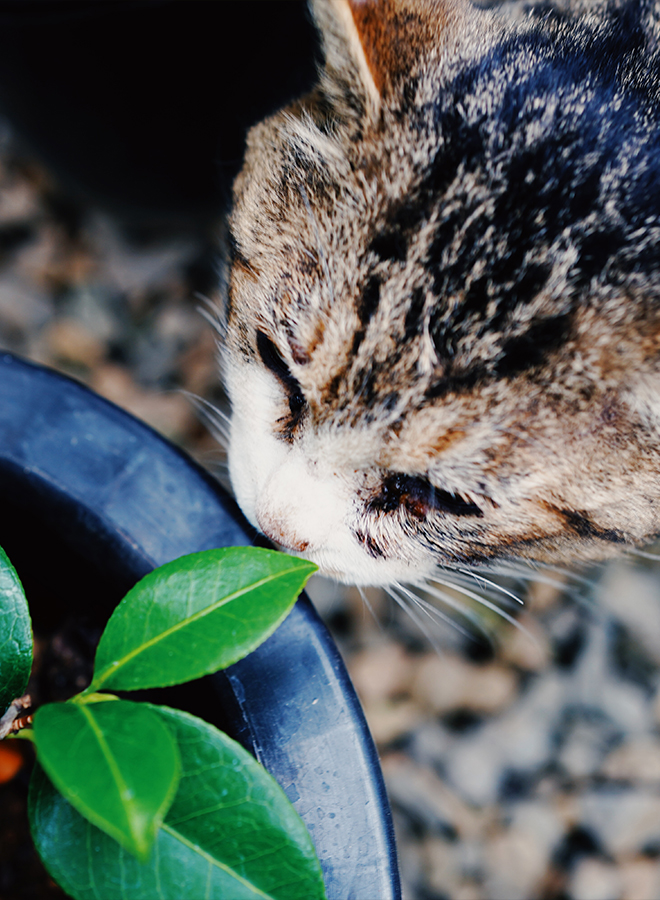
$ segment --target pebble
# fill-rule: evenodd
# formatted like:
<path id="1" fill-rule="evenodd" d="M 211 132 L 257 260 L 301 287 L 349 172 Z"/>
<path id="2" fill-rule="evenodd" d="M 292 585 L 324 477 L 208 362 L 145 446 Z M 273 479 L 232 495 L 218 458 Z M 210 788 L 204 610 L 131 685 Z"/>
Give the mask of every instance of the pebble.
<path id="1" fill-rule="evenodd" d="M 601 773 L 607 778 L 617 781 L 641 782 L 656 783 L 660 786 L 660 747 L 655 736 L 650 734 L 631 738 L 610 752 L 600 768 Z"/>
<path id="2" fill-rule="evenodd" d="M 630 855 L 646 848 L 660 845 L 660 793 L 636 786 L 628 790 L 615 786 L 606 785 L 601 788 L 588 790 L 578 800 L 580 823 L 597 835 L 605 851 L 613 856 Z"/>
<path id="3" fill-rule="evenodd" d="M 619 868 L 622 885 L 622 900 L 654 900 L 660 896 L 660 862 L 656 859 L 638 857 L 628 861 L 624 861 Z"/>
<path id="4" fill-rule="evenodd" d="M 485 882 L 486 896 L 492 900 L 525 900 L 534 895 L 537 884 L 541 882 L 548 866 L 547 848 L 543 844 L 534 830 L 510 827 L 493 838 L 488 844 L 486 858 L 488 875 Z"/>
<path id="5" fill-rule="evenodd" d="M 68 364 L 80 365 L 91 369 L 98 365 L 104 358 L 106 353 L 106 344 L 81 323 L 73 319 L 62 318 L 52 322 L 43 334 L 52 362 L 59 363 L 64 366 Z"/>
<path id="6" fill-rule="evenodd" d="M 615 865 L 598 859 L 586 858 L 579 862 L 570 880 L 569 885 L 570 894 L 574 900 L 622 900 L 623 882 L 621 874 Z M 649 896 L 648 900 L 653 900 Z"/>
<path id="7" fill-rule="evenodd" d="M 529 777 L 549 763 L 553 749 L 554 733 L 559 724 L 562 700 L 565 695 L 566 681 L 552 672 L 546 678 L 537 680 L 519 699 L 517 703 L 503 714 L 465 735 L 454 746 L 443 762 L 450 782 L 471 802 L 480 805 L 496 802 L 505 776 L 511 773 Z"/>
<path id="8" fill-rule="evenodd" d="M 629 562 L 614 562 L 607 567 L 598 592 L 599 601 L 603 609 L 607 610 L 633 634 L 635 638 L 656 663 L 660 665 L 660 585 L 657 574 L 645 569 L 636 568 Z"/>
<path id="9" fill-rule="evenodd" d="M 539 672 L 548 666 L 552 654 L 549 635 L 539 619 L 531 613 L 527 612 L 518 617 L 518 622 L 521 628 L 511 628 L 505 635 L 501 645 L 497 651 L 497 659 L 524 672 Z"/>
<path id="10" fill-rule="evenodd" d="M 25 283 L 10 272 L 0 274 L 0 339 L 7 335 L 7 349 L 13 349 L 12 342 L 18 338 L 13 332 L 17 332 L 21 339 L 30 331 L 39 331 L 47 321 L 51 319 L 54 313 L 54 305 L 52 299 L 46 294 Z"/>
<path id="11" fill-rule="evenodd" d="M 41 213 L 41 206 L 38 195 L 30 183 L 19 178 L 13 178 L 5 170 L 0 173 L 0 228 L 6 228 L 10 226 L 32 221 Z"/>
<path id="12" fill-rule="evenodd" d="M 90 381 L 90 387 L 101 395 L 125 409 L 154 428 L 162 434 L 175 441 L 183 434 L 190 430 L 195 418 L 194 410 L 187 399 L 179 393 L 165 393 L 141 388 L 122 367 L 111 364 L 105 364 L 96 369 Z"/>
<path id="13" fill-rule="evenodd" d="M 167 288 L 172 280 L 194 256 L 198 246 L 189 239 L 167 240 L 138 248 L 125 240 L 112 221 L 107 216 L 96 214 L 91 217 L 87 231 L 90 242 L 95 250 L 99 266 L 102 266 L 106 281 L 120 291 L 138 298 L 146 293 L 153 294 L 156 290 Z"/>
<path id="14" fill-rule="evenodd" d="M 374 704 L 389 700 L 399 695 L 409 694 L 411 680 L 414 669 L 414 661 L 401 645 L 385 638 L 381 643 L 363 651 L 353 657 L 351 661 L 350 675 L 354 685 L 363 703 Z"/>
<path id="15" fill-rule="evenodd" d="M 452 653 L 428 653 L 417 665 L 412 688 L 412 696 L 425 708 L 438 716 L 454 710 L 467 709 L 476 713 L 491 714 L 498 712 L 510 705 L 517 694 L 517 678 L 514 671 L 498 663 L 481 666 L 474 666 Z"/>

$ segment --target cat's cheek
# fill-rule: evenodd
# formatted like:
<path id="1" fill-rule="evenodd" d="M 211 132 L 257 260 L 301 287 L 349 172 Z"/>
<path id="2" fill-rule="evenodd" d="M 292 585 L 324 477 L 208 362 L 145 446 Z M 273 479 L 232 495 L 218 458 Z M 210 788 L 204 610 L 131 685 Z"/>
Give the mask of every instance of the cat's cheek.
<path id="1" fill-rule="evenodd" d="M 228 460 L 229 476 L 235 498 L 245 516 L 254 527 L 260 528 L 256 517 L 256 500 L 265 476 L 277 461 L 272 459 L 274 449 L 270 445 L 272 439 L 267 431 L 272 418 L 275 401 L 270 377 L 255 367 L 229 367 L 225 374 L 225 386 L 234 410 L 231 420 Z"/>
<path id="2" fill-rule="evenodd" d="M 345 523 L 351 494 L 338 476 L 322 472 L 297 446 L 286 443 L 273 432 L 282 412 L 281 388 L 274 386 L 272 377 L 257 367 L 243 367 L 235 372 L 227 385 L 235 412 L 232 418 L 228 458 L 230 478 L 236 499 L 247 519 L 269 538 L 287 550 L 310 556 L 312 552 L 326 547 L 337 533 L 348 530 Z"/>

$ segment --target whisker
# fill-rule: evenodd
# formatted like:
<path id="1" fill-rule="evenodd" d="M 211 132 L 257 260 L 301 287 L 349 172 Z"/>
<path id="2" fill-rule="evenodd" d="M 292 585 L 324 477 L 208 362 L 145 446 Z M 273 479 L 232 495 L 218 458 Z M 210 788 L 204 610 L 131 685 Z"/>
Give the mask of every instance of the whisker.
<path id="1" fill-rule="evenodd" d="M 434 577 L 427 582 L 426 590 L 434 597 L 441 593 L 435 589 L 431 583 L 432 582 L 448 587 L 453 588 L 496 614 L 524 633 L 535 645 L 539 645 L 537 639 L 533 636 L 531 632 L 522 625 L 512 616 L 496 604 L 458 584 L 453 584 Z"/>
<path id="2" fill-rule="evenodd" d="M 573 570 L 542 562 L 526 563 L 511 561 L 499 562 L 490 570 L 497 574 L 506 575 L 528 581 L 536 581 L 549 584 L 562 590 L 566 590 L 568 582 L 573 582 L 592 589 L 596 587 L 595 580 L 581 575 Z M 566 582 L 556 579 L 548 580 L 547 577 L 539 574 L 539 569 L 561 576 Z"/>
<path id="3" fill-rule="evenodd" d="M 231 423 L 231 417 L 210 401 L 192 392 L 182 389 L 179 392 L 188 398 L 200 411 L 209 412 L 220 421 L 230 427 Z"/>
<path id="4" fill-rule="evenodd" d="M 656 562 L 660 562 L 660 555 L 652 553 L 648 551 L 644 551 L 637 548 L 627 548 L 627 552 L 632 556 L 638 557 Z"/>
<path id="5" fill-rule="evenodd" d="M 597 579 L 584 576 L 573 570 L 564 568 L 547 563 L 539 562 L 537 565 L 546 571 L 553 572 L 569 581 L 584 585 L 590 589 L 594 589 L 597 585 Z M 602 570 L 602 563 L 597 563 L 594 565 Z"/>
<path id="6" fill-rule="evenodd" d="M 181 392 L 192 404 L 213 435 L 226 450 L 230 441 L 231 420 L 229 416 L 209 401 L 190 392 L 183 390 Z"/>
<path id="7" fill-rule="evenodd" d="M 516 599 L 515 601 L 508 596 L 508 590 L 495 582 L 492 582 L 492 588 L 486 583 L 489 579 L 485 579 L 479 592 L 496 602 L 505 604 L 513 609 L 517 609 L 519 604 L 525 604 L 517 595 L 513 595 Z M 467 570 L 462 570 L 440 565 L 436 570 L 445 577 L 452 586 L 464 585 L 468 589 L 474 587 L 474 574 Z"/>
<path id="8" fill-rule="evenodd" d="M 370 613 L 373 619 L 381 632 L 384 631 L 383 626 L 372 605 L 366 594 L 364 586 L 356 585 L 358 592 L 364 605 Z"/>
<path id="9" fill-rule="evenodd" d="M 397 583 L 397 587 L 426 612 L 426 614 L 449 625 L 470 640 L 474 640 L 474 635 L 464 628 L 453 618 L 445 614 L 433 604 L 413 592 L 401 584 Z M 469 607 L 442 591 L 437 591 L 437 598 L 468 621 L 490 641 L 492 640 L 492 635 L 483 622 Z"/>
<path id="10" fill-rule="evenodd" d="M 226 455 L 222 450 L 220 452 L 208 450 L 202 453 L 196 453 L 195 456 L 196 461 L 205 468 L 222 471 L 224 473 L 228 473 L 229 464 Z"/>
<path id="11" fill-rule="evenodd" d="M 195 296 L 200 302 L 196 308 L 198 313 L 202 316 L 213 329 L 218 334 L 223 338 L 225 334 L 225 328 L 220 310 L 217 305 L 211 299 L 200 293 L 196 293 Z"/>
<path id="12" fill-rule="evenodd" d="M 511 577 L 529 583 L 539 583 L 549 585 L 563 591 L 567 588 L 566 583 L 550 576 L 544 575 L 536 571 L 530 571 L 522 567 L 518 568 L 515 564 L 511 563 L 504 564 L 498 563 L 496 568 L 491 569 L 493 572 L 504 577 Z"/>
<path id="13" fill-rule="evenodd" d="M 419 607 L 433 622 L 433 618 L 428 611 L 424 610 L 417 601 L 420 598 L 413 598 L 413 607 L 406 603 L 404 599 L 397 594 L 394 586 L 387 586 L 383 589 L 395 602 L 412 620 L 437 653 L 441 654 L 441 648 L 434 637 L 424 625 L 423 621 L 416 613 L 414 607 Z M 402 586 L 397 584 L 396 587 L 401 588 Z M 440 617 L 443 615 L 438 612 Z"/>
<path id="14" fill-rule="evenodd" d="M 487 578 L 476 572 L 468 570 L 459 570 L 457 571 L 478 581 L 486 585 L 495 590 L 496 593 L 500 594 L 500 593 L 510 598 L 518 604 L 524 607 L 524 601 L 519 597 L 501 585 Z"/>

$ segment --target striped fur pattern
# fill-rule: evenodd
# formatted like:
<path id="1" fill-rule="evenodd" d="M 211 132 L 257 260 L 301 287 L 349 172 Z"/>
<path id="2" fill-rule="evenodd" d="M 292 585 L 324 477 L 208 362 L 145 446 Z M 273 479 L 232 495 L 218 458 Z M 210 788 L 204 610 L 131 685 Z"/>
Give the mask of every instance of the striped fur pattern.
<path id="1" fill-rule="evenodd" d="M 331 575 L 360 584 L 416 580 L 442 566 L 461 566 L 524 558 L 554 562 L 608 556 L 627 545 L 643 543 L 660 530 L 660 116 L 657 10 L 652 3 L 629 2 L 478 9 L 458 0 L 320 0 L 313 6 L 327 56 L 315 91 L 251 130 L 244 168 L 235 185 L 223 351 L 224 376 L 233 407 L 229 467 L 237 498 L 253 524 L 285 547 L 312 559 Z"/>

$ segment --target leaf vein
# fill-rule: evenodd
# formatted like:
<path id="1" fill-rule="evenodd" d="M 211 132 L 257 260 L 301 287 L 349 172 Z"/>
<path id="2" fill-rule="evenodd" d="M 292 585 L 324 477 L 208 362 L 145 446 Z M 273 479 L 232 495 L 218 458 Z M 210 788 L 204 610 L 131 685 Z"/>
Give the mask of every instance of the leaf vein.
<path id="1" fill-rule="evenodd" d="M 264 900 L 274 900 L 271 894 L 267 894 L 246 879 L 229 866 L 214 858 L 210 854 L 197 844 L 189 840 L 185 836 L 164 822 L 161 828 L 177 840 L 207 861 L 209 865 L 222 870 L 249 889 L 253 891 L 256 897 L 266 898 Z"/>
<path id="2" fill-rule="evenodd" d="M 99 673 L 88 687 L 87 692 L 98 690 L 105 680 L 147 649 L 158 644 L 173 634 L 175 634 L 189 626 L 193 622 L 198 621 L 211 614 L 237 598 L 258 588 L 296 572 L 296 567 L 279 572 L 274 575 L 270 574 L 259 580 L 241 588 L 226 596 L 219 601 L 203 608 L 188 618 L 176 622 L 170 627 L 159 632 L 150 639 L 145 641 L 118 660 L 114 661 Z"/>

